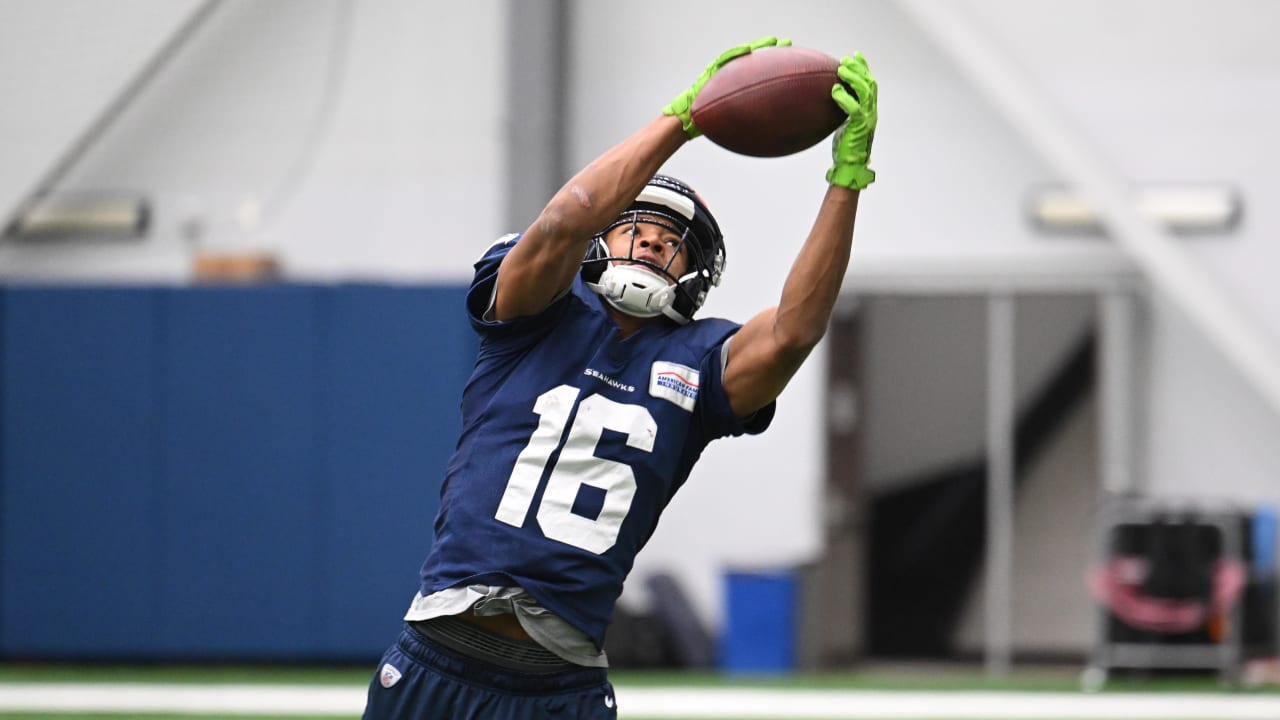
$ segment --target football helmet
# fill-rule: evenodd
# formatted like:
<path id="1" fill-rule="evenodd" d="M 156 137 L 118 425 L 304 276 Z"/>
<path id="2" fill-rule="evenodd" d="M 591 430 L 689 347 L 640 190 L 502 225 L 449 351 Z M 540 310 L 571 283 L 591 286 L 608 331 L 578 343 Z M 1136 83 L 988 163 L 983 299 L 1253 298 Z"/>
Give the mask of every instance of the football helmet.
<path id="1" fill-rule="evenodd" d="M 725 243 L 717 222 L 696 192 L 682 181 L 663 175 L 656 175 L 646 184 L 630 207 L 592 239 L 581 273 L 588 286 L 621 312 L 638 317 L 666 316 L 680 324 L 687 324 L 704 302 L 710 288 L 720 285 L 726 261 Z M 665 267 L 634 258 L 634 245 L 629 247 L 627 257 L 612 256 L 604 237 L 618 226 L 653 223 L 679 236 L 680 240 Z M 683 247 L 687 247 L 687 270 L 680 278 L 669 273 L 670 265 Z"/>

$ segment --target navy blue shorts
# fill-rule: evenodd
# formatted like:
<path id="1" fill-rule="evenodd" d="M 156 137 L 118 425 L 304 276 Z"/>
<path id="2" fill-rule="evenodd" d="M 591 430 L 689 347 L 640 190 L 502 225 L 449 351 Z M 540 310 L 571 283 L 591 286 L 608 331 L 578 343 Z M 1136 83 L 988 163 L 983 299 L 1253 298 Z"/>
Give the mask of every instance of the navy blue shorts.
<path id="1" fill-rule="evenodd" d="M 383 656 L 370 686 L 364 720 L 542 720 L 554 718 L 581 720 L 617 720 L 616 700 L 605 669 L 577 667 L 556 673 L 528 674 L 510 670 L 464 656 L 425 637 L 406 624 L 397 642 Z"/>

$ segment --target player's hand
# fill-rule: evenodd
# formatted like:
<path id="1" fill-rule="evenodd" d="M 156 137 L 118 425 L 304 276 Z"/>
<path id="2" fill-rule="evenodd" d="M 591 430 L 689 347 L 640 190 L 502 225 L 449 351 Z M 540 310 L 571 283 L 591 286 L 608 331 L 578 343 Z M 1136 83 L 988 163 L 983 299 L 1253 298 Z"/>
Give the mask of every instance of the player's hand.
<path id="1" fill-rule="evenodd" d="M 792 45 L 790 40 L 780 40 L 773 36 L 761 38 L 750 43 L 736 46 L 724 52 L 711 63 L 695 81 L 692 86 L 675 97 L 662 111 L 664 115 L 674 115 L 680 119 L 686 135 L 691 139 L 700 136 L 701 132 L 694 126 L 691 116 L 691 110 L 697 95 L 708 80 L 722 67 L 731 60 L 764 47 L 785 46 Z"/>
<path id="2" fill-rule="evenodd" d="M 832 89 L 832 99 L 849 115 L 848 119 L 834 137 L 832 148 L 833 165 L 827 172 L 826 179 L 831 184 L 849 188 L 863 189 L 875 180 L 875 172 L 868 167 L 870 153 L 877 121 L 878 84 L 870 73 L 865 59 L 860 52 L 851 57 L 844 57 L 837 72 L 840 77 L 854 92 L 837 82 Z"/>

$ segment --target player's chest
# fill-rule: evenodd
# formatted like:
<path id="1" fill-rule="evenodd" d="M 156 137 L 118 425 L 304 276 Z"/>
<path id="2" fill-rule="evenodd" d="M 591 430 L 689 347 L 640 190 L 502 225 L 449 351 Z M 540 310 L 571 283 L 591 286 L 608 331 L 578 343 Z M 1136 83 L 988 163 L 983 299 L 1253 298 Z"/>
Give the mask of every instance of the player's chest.
<path id="1" fill-rule="evenodd" d="M 685 352 L 658 344 L 640 347 L 614 342 L 579 343 L 572 337 L 557 342 L 548 342 L 521 360 L 507 383 L 504 403 L 533 408 L 540 415 L 563 415 L 566 420 L 630 437 L 633 443 L 682 444 L 697 416 L 705 379 Z"/>
<path id="2" fill-rule="evenodd" d="M 633 338 L 628 341 L 599 335 L 586 342 L 577 342 L 580 338 L 570 335 L 545 342 L 537 355 L 529 358 L 527 370 L 531 377 L 556 377 L 556 384 L 569 384 L 589 394 L 598 394 L 625 403 L 643 406 L 661 415 L 694 413 L 703 383 L 702 374 L 686 348 L 677 343 L 643 342 L 646 338 Z M 555 371 L 548 372 L 548 367 L 557 367 Z"/>

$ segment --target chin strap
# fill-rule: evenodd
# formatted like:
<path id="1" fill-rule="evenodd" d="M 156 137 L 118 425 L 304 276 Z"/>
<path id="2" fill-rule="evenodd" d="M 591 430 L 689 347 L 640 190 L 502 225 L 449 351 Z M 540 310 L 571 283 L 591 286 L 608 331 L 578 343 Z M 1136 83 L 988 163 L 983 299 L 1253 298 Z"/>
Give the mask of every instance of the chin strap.
<path id="1" fill-rule="evenodd" d="M 680 316 L 672 307 L 675 297 L 676 287 L 667 283 L 662 277 L 640 266 L 632 265 L 611 265 L 602 272 L 598 283 L 587 283 L 588 287 L 601 296 L 615 308 L 628 315 L 644 318 L 665 315 L 682 324 L 688 323 L 688 319 Z"/>

